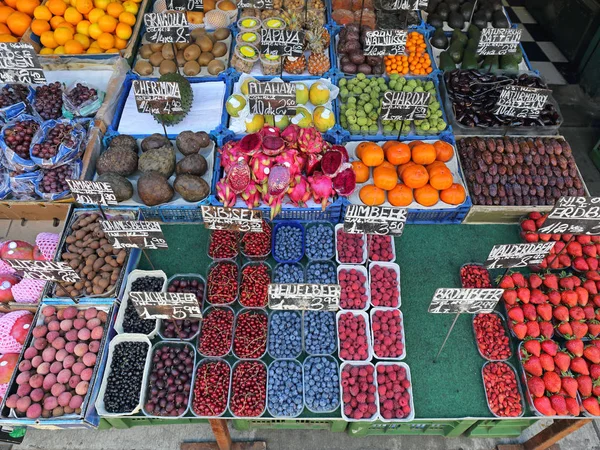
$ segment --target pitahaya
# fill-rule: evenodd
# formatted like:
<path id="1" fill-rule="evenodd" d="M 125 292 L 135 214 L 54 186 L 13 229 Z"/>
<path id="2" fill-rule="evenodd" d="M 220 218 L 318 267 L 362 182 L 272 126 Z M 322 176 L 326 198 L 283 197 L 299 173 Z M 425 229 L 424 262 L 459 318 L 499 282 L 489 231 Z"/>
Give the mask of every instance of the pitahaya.
<path id="1" fill-rule="evenodd" d="M 270 194 L 267 190 L 262 195 L 262 201 L 270 207 L 270 219 L 273 220 L 281 210 L 281 206 L 283 199 L 285 195 L 285 192 L 281 194 L 277 195 Z"/>
<path id="2" fill-rule="evenodd" d="M 346 162 L 338 173 L 333 179 L 333 187 L 337 194 L 341 196 L 347 197 L 351 195 L 354 191 L 356 187 L 356 176 L 354 171 L 351 165 Z"/>
<path id="3" fill-rule="evenodd" d="M 314 127 L 309 127 L 307 128 L 302 128 L 299 133 L 298 138 L 298 147 L 300 151 L 312 154 L 321 153 L 323 149 L 324 142 L 321 133 L 317 131 Z"/>
<path id="4" fill-rule="evenodd" d="M 243 137 L 238 143 L 239 152 L 252 156 L 260 152 L 262 145 L 262 136 L 258 133 L 252 133 Z"/>
<path id="5" fill-rule="evenodd" d="M 263 138 L 269 136 L 274 137 L 278 137 L 280 136 L 280 132 L 279 128 L 273 126 L 267 125 L 265 125 L 259 133 L 260 133 Z"/>
<path id="6" fill-rule="evenodd" d="M 330 150 L 323 155 L 321 159 L 321 169 L 323 173 L 327 176 L 331 177 L 335 177 L 342 167 L 343 163 L 343 157 L 342 153 L 336 150 Z"/>
<path id="7" fill-rule="evenodd" d="M 288 195 L 292 203 L 296 206 L 304 207 L 306 203 L 311 197 L 309 186 L 307 179 L 303 176 L 299 176 L 295 178 L 294 184 L 288 189 Z"/>
<path id="8" fill-rule="evenodd" d="M 262 185 L 266 183 L 269 175 L 270 167 L 272 166 L 273 162 L 271 158 L 262 153 L 258 153 L 252 158 L 251 162 L 252 178 L 257 184 Z"/>
<path id="9" fill-rule="evenodd" d="M 309 183 L 313 198 L 316 203 L 321 203 L 323 211 L 325 209 L 328 203 L 328 198 L 334 194 L 331 178 L 324 175 L 320 172 L 315 172 L 312 176 L 308 178 Z"/>
<path id="10" fill-rule="evenodd" d="M 271 207 L 271 220 L 281 211 L 281 202 L 289 187 L 291 180 L 289 168 L 283 165 L 274 165 L 271 169 L 269 174 L 266 191 L 263 197 L 264 201 Z"/>
<path id="11" fill-rule="evenodd" d="M 256 184 L 253 182 L 249 182 L 245 190 L 241 194 L 241 196 L 248 208 L 252 209 L 256 207 L 260 206 L 261 200 L 261 193 L 258 189 Z"/>
<path id="12" fill-rule="evenodd" d="M 349 161 L 349 156 L 346 148 L 344 147 L 346 146 L 338 145 L 332 145 L 331 148 L 331 150 L 337 151 L 341 153 L 343 158 L 343 162 L 346 163 L 350 162 Z"/>
<path id="13" fill-rule="evenodd" d="M 301 130 L 299 126 L 294 124 L 290 124 L 282 131 L 280 135 L 287 143 L 289 147 L 294 148 L 298 148 L 298 139 L 300 131 Z"/>
<path id="14" fill-rule="evenodd" d="M 306 171 L 307 175 L 312 175 L 316 170 L 320 170 L 321 166 L 321 164 L 320 166 L 322 156 L 319 154 L 308 154 L 307 162 L 306 167 Z"/>
<path id="15" fill-rule="evenodd" d="M 223 178 L 216 183 L 217 197 L 219 201 L 223 203 L 223 206 L 228 207 L 234 206 L 236 202 L 236 195 L 231 189 Z"/>
<path id="16" fill-rule="evenodd" d="M 269 156 L 275 156 L 281 153 L 285 148 L 285 141 L 281 137 L 277 136 L 269 136 L 263 136 L 262 147 L 263 153 Z"/>
<path id="17" fill-rule="evenodd" d="M 221 165 L 225 170 L 227 172 L 231 166 L 235 163 L 242 157 L 247 164 L 250 159 L 249 155 L 241 153 L 238 146 L 238 143 L 233 141 L 229 141 L 222 146 L 219 150 L 221 162 Z"/>
<path id="18" fill-rule="evenodd" d="M 303 160 L 301 162 L 299 157 L 300 153 L 296 150 L 292 149 L 286 149 L 283 153 L 279 154 L 275 159 L 275 163 L 278 164 L 283 165 L 289 168 L 291 178 L 294 178 L 301 173 Z"/>
<path id="19" fill-rule="evenodd" d="M 243 192 L 251 181 L 251 173 L 250 169 L 248 165 L 241 157 L 237 162 L 232 165 L 231 166 L 227 173 L 226 179 L 226 183 L 230 186 L 231 190 L 236 194 Z"/>

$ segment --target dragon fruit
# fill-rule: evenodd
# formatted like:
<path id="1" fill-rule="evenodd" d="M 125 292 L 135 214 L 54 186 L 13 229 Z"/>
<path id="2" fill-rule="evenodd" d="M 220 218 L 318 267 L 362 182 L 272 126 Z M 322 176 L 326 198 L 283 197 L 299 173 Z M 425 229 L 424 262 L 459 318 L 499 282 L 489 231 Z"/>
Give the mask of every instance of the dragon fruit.
<path id="1" fill-rule="evenodd" d="M 250 156 L 246 154 L 240 152 L 237 142 L 229 141 L 222 146 L 219 150 L 221 157 L 221 165 L 225 170 L 227 172 L 233 164 L 237 162 L 242 157 L 247 164 L 250 160 Z"/>
<path id="2" fill-rule="evenodd" d="M 307 179 L 303 176 L 297 176 L 294 181 L 294 184 L 290 186 L 287 193 L 292 203 L 296 206 L 304 207 L 306 203 L 311 197 L 309 186 Z"/>
<path id="3" fill-rule="evenodd" d="M 283 153 L 279 154 L 275 159 L 275 163 L 278 164 L 283 165 L 289 168 L 291 178 L 294 178 L 301 173 L 303 161 L 299 161 L 299 151 L 292 149 L 286 149 Z"/>
<path id="4" fill-rule="evenodd" d="M 252 156 L 260 152 L 262 145 L 262 136 L 258 133 L 252 133 L 243 137 L 238 143 L 239 151 L 245 154 Z"/>
<path id="5" fill-rule="evenodd" d="M 313 126 L 308 128 L 302 128 L 299 133 L 298 138 L 298 147 L 300 151 L 312 154 L 321 153 L 323 148 L 324 142 L 321 133 L 317 131 Z"/>
<path id="6" fill-rule="evenodd" d="M 251 181 L 251 173 L 250 169 L 248 165 L 242 157 L 237 162 L 233 164 L 227 172 L 226 181 L 227 184 L 235 194 L 239 194 L 245 190 L 248 185 Z"/>
<path id="7" fill-rule="evenodd" d="M 285 141 L 281 137 L 277 136 L 272 136 L 264 136 L 262 141 L 262 145 L 263 153 L 269 156 L 275 156 L 281 153 L 285 148 Z"/>
<path id="8" fill-rule="evenodd" d="M 331 178 L 324 175 L 320 172 L 315 172 L 312 176 L 308 178 L 309 183 L 313 198 L 316 203 L 321 203 L 323 211 L 325 209 L 328 203 L 328 198 L 334 194 Z"/>
<path id="9" fill-rule="evenodd" d="M 263 138 L 270 136 L 271 137 L 278 137 L 280 136 L 280 132 L 279 128 L 272 126 L 268 125 L 266 125 L 261 129 L 260 133 Z"/>
<path id="10" fill-rule="evenodd" d="M 340 145 L 332 145 L 331 148 L 331 150 L 337 151 L 341 153 L 342 154 L 343 162 L 344 163 L 348 163 L 349 161 L 349 156 L 347 150 L 344 146 Z"/>
<path id="11" fill-rule="evenodd" d="M 217 196 L 218 200 L 223 203 L 223 206 L 228 207 L 234 206 L 236 202 L 236 195 L 231 189 L 224 179 L 220 179 L 216 184 Z"/>
<path id="12" fill-rule="evenodd" d="M 267 184 L 267 188 L 262 198 L 271 208 L 271 220 L 281 211 L 281 204 L 284 196 L 287 192 L 291 179 L 289 169 L 283 165 L 274 165 L 270 171 Z"/>
<path id="13" fill-rule="evenodd" d="M 252 209 L 256 207 L 260 206 L 261 200 L 261 193 L 258 189 L 256 184 L 254 182 L 250 182 L 246 187 L 246 189 L 241 193 L 241 197 L 249 209 Z"/>
<path id="14" fill-rule="evenodd" d="M 308 154 L 306 169 L 307 176 L 308 175 L 312 175 L 315 171 L 320 169 L 320 165 L 322 156 L 319 154 Z"/>
<path id="15" fill-rule="evenodd" d="M 336 192 L 341 196 L 347 197 L 351 195 L 354 191 L 356 187 L 356 176 L 354 171 L 351 165 L 346 162 L 338 173 L 333 179 L 333 187 Z"/>
<path id="16" fill-rule="evenodd" d="M 257 184 L 262 185 L 266 183 L 268 178 L 270 169 L 273 163 L 271 158 L 262 153 L 258 153 L 252 158 L 251 162 L 252 178 Z"/>
<path id="17" fill-rule="evenodd" d="M 343 156 L 341 152 L 332 149 L 324 154 L 321 159 L 321 169 L 324 174 L 332 178 L 336 176 L 342 167 L 343 161 Z"/>
<path id="18" fill-rule="evenodd" d="M 294 148 L 298 148 L 298 137 L 301 130 L 299 126 L 294 124 L 290 124 L 290 125 L 286 127 L 280 135 L 287 143 L 289 147 Z"/>

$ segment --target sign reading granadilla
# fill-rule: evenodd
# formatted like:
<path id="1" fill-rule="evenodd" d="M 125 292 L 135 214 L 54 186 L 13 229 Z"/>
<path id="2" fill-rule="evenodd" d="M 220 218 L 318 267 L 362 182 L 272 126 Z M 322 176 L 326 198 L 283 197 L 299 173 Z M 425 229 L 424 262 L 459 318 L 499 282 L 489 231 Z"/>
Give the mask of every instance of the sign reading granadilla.
<path id="1" fill-rule="evenodd" d="M 289 115 L 294 116 L 296 113 L 296 86 L 294 83 L 282 82 L 250 82 L 248 85 L 248 101 L 251 114 L 268 115 Z"/>
<path id="2" fill-rule="evenodd" d="M 402 235 L 408 212 L 405 208 L 353 205 L 349 205 L 344 218 L 344 231 L 348 233 L 361 233 L 383 235 L 391 234 L 397 236 Z"/>
<path id="3" fill-rule="evenodd" d="M 144 14 L 144 24 L 146 28 L 145 38 L 150 43 L 186 43 L 190 42 L 190 30 L 188 21 L 184 12 L 172 12 L 168 13 L 148 13 Z"/>
<path id="4" fill-rule="evenodd" d="M 204 11 L 203 0 L 167 0 L 166 2 L 167 10 L 192 11 L 196 11 L 200 12 Z"/>
<path id="5" fill-rule="evenodd" d="M 261 30 L 261 43 L 262 53 L 274 56 L 284 56 L 301 57 L 304 53 L 304 32 L 300 31 L 296 31 L 275 29 L 264 29 Z"/>
<path id="6" fill-rule="evenodd" d="M 32 45 L 24 43 L 0 43 L 0 82 L 5 83 L 42 84 L 46 84 L 46 79 L 43 70 Z"/>
<path id="7" fill-rule="evenodd" d="M 388 29 L 384 30 L 367 31 L 365 35 L 364 54 L 366 56 L 403 55 L 405 52 L 407 37 L 407 30 Z"/>
<path id="8" fill-rule="evenodd" d="M 204 223 L 207 229 L 216 230 L 227 230 L 245 232 L 262 232 L 263 227 L 262 211 L 242 208 L 236 208 L 215 206 L 201 205 L 201 210 Z"/>
<path id="9" fill-rule="evenodd" d="M 435 291 L 434 296 L 428 310 L 429 313 L 439 314 L 442 313 L 465 313 L 469 314 L 486 313 L 490 313 L 494 310 L 502 295 L 505 289 L 488 289 L 446 288 L 440 288 Z"/>

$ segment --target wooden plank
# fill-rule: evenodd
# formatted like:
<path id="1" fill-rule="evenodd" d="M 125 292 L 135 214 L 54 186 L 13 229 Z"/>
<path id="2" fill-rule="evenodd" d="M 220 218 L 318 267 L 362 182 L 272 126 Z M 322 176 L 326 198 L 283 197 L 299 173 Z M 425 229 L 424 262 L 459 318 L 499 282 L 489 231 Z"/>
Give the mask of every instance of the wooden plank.
<path id="1" fill-rule="evenodd" d="M 543 430 L 531 438 L 523 444 L 523 450 L 545 450 L 550 448 L 564 437 L 579 429 L 593 420 L 590 419 L 563 419 L 559 420 L 555 420 L 553 424 Z"/>
<path id="2" fill-rule="evenodd" d="M 230 450 L 266 450 L 267 446 L 265 441 L 257 441 L 253 442 L 233 442 Z M 201 443 L 182 443 L 180 446 L 180 450 L 220 450 L 216 442 L 205 442 Z"/>
<path id="3" fill-rule="evenodd" d="M 221 450 L 232 450 L 232 443 L 230 434 L 228 428 L 227 420 L 223 419 L 209 419 L 209 423 L 211 427 L 219 448 Z"/>

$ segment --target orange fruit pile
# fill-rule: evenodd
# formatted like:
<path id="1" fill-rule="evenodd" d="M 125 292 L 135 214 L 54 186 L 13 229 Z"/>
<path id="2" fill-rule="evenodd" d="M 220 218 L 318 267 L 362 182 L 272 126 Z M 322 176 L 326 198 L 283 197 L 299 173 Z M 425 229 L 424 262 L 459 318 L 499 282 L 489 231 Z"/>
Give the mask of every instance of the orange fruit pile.
<path id="1" fill-rule="evenodd" d="M 43 5 L 38 6 L 33 9 L 34 19 L 31 24 L 32 32 L 38 36 L 43 47 L 39 54 L 71 54 L 94 53 L 116 53 L 126 48 L 136 22 L 140 0 L 67 0 L 49 0 Z"/>
<path id="2" fill-rule="evenodd" d="M 454 182 L 453 174 L 446 164 L 454 155 L 453 146 L 443 141 L 437 141 L 431 144 L 420 141 L 413 141 L 408 144 L 396 141 L 390 141 L 381 146 L 373 142 L 361 142 L 356 149 L 357 160 L 351 163 L 356 176 L 357 183 L 366 183 L 372 180 L 372 184 L 367 184 L 360 189 L 359 196 L 362 202 L 368 205 L 382 205 L 386 200 L 392 205 L 398 207 L 406 207 L 414 201 L 425 207 L 434 206 L 439 200 L 452 205 L 459 205 L 465 201 L 466 193 L 462 185 Z"/>
<path id="3" fill-rule="evenodd" d="M 40 0 L 6 0 L 0 2 L 0 42 L 18 42 L 23 35 L 30 26 L 32 22 L 34 9 L 40 5 Z"/>
<path id="4" fill-rule="evenodd" d="M 384 61 L 387 74 L 396 74 L 405 75 L 409 74 L 416 75 L 426 75 L 432 72 L 431 58 L 427 52 L 427 48 L 424 36 L 420 33 L 415 31 L 408 34 L 406 45 L 406 51 L 407 55 L 389 55 L 385 56 Z"/>

